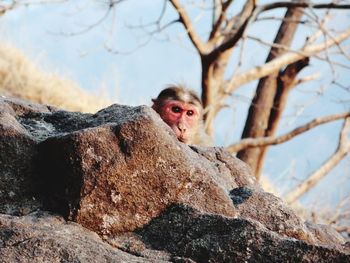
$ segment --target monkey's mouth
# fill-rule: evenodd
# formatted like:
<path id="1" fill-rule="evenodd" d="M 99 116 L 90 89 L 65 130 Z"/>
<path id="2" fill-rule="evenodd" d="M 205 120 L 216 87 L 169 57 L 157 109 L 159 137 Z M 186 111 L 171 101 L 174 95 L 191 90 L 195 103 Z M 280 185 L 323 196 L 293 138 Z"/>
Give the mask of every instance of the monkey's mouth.
<path id="1" fill-rule="evenodd" d="M 183 143 L 187 143 L 188 139 L 188 138 L 181 136 L 179 136 L 178 139 L 180 141 Z"/>

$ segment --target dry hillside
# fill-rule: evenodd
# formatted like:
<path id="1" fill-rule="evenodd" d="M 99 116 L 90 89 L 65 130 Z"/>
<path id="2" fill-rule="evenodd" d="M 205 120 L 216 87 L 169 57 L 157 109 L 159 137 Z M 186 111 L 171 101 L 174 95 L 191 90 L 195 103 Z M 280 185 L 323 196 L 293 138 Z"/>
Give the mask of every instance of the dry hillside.
<path id="1" fill-rule="evenodd" d="M 14 47 L 8 44 L 0 44 L 0 95 L 11 96 L 31 101 L 54 106 L 71 111 L 90 112 L 94 112 L 110 104 L 108 100 L 103 98 L 97 97 L 83 90 L 74 82 L 66 78 L 63 78 L 56 73 L 48 72 L 43 71 L 37 64 L 33 62 L 20 51 Z"/>

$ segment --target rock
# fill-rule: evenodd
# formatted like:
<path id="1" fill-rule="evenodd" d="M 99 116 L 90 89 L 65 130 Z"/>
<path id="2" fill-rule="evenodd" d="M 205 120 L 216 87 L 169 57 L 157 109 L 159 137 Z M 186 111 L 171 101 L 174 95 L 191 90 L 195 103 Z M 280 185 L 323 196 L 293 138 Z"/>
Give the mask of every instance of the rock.
<path id="1" fill-rule="evenodd" d="M 336 232 L 328 227 L 303 222 L 281 199 L 263 191 L 245 164 L 220 148 L 190 147 L 177 141 L 171 130 L 151 108 L 145 106 L 133 107 L 113 105 L 95 114 L 86 114 L 62 111 L 56 108 L 10 99 L 0 99 L 0 214 L 0 262 L 44 262 L 106 262 L 240 262 L 244 261 L 259 262 L 350 262 L 350 251 L 343 238 Z M 53 215 L 45 209 L 58 214 Z"/>
<path id="2" fill-rule="evenodd" d="M 42 205 L 35 199 L 33 191 L 35 181 L 33 177 L 33 166 L 34 158 L 37 154 L 35 140 L 23 125 L 19 121 L 22 116 L 36 112 L 44 112 L 49 110 L 46 107 L 37 105 L 29 104 L 16 100 L 8 101 L 0 99 L 0 185 L 0 213 L 9 214 L 25 214 L 38 208 Z"/>
<path id="3" fill-rule="evenodd" d="M 62 217 L 52 215 L 48 213 L 37 213 L 20 217 L 5 215 L 0 215 L 0 262 L 41 262 L 100 262 L 153 262 L 153 261 L 138 257 L 114 248 L 105 242 L 96 234 L 72 222 L 65 222 Z M 157 262 L 170 262 L 166 261 L 158 260 Z"/>
<path id="4" fill-rule="evenodd" d="M 339 244 L 343 244 L 346 248 L 346 243 L 344 243 L 344 240 L 342 236 L 335 230 L 327 225 L 315 224 L 309 222 L 305 222 L 305 225 L 307 228 L 313 235 L 316 239 L 317 240 L 317 244 L 329 244 L 330 246 Z M 350 251 L 350 247 L 346 249 Z"/>
<path id="5" fill-rule="evenodd" d="M 162 216 L 154 219 L 149 225 L 137 231 L 140 237 L 145 243 L 154 248 L 160 250 L 164 250 L 176 255 L 190 258 L 196 262 L 311 262 L 350 262 L 350 256 L 343 253 L 337 250 L 321 246 L 314 246 L 301 241 L 289 238 L 285 238 L 269 230 L 255 220 L 238 218 L 234 219 L 210 214 L 205 214 L 192 208 L 175 205 L 167 210 Z"/>
<path id="6" fill-rule="evenodd" d="M 230 190 L 237 187 L 241 187 L 245 186 L 261 190 L 263 189 L 261 187 L 254 176 L 252 176 L 249 166 L 237 158 L 233 157 L 229 152 L 225 151 L 221 148 L 214 147 L 210 148 L 201 147 L 195 146 L 190 147 L 201 156 L 205 158 L 210 161 L 211 165 L 216 167 L 218 171 L 218 175 L 222 174 L 226 174 L 230 181 L 235 180 L 233 185 L 229 183 L 226 187 L 226 189 Z"/>
<path id="7" fill-rule="evenodd" d="M 50 202 L 51 208 L 62 213 L 69 219 L 101 234 L 115 234 L 120 232 L 131 231 L 146 224 L 153 218 L 159 216 L 171 203 L 186 204 L 207 213 L 215 213 L 230 217 L 235 216 L 235 208 L 226 192 L 237 184 L 229 173 L 222 173 L 205 158 L 203 158 L 186 145 L 179 142 L 175 139 L 170 129 L 163 123 L 152 109 L 144 106 L 132 108 L 115 105 L 90 117 L 88 123 L 92 127 L 52 137 L 40 144 L 41 163 L 46 165 L 42 177 L 45 182 L 44 189 L 54 197 Z M 67 122 L 64 130 L 73 130 Z M 51 123 L 51 118 L 57 115 L 53 114 L 45 120 Z M 74 119 L 74 124 L 80 123 Z M 114 116 L 110 120 L 108 116 Z M 112 111 L 110 115 L 105 114 Z"/>
<path id="8" fill-rule="evenodd" d="M 243 195 L 242 202 L 234 202 L 238 211 L 242 217 L 253 219 L 258 221 L 270 230 L 283 235 L 287 237 L 291 237 L 311 243 L 315 244 L 317 243 L 322 244 L 322 240 L 317 238 L 309 231 L 307 227 L 301 219 L 281 199 L 269 193 L 264 192 L 260 190 L 257 190 L 245 187 L 233 189 L 230 193 L 231 197 L 234 201 Z"/>

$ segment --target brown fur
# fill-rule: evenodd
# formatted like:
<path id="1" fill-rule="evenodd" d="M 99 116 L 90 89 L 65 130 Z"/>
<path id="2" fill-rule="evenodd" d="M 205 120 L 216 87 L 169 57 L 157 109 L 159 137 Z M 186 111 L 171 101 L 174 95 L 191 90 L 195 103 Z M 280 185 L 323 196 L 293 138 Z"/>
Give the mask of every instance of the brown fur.
<path id="1" fill-rule="evenodd" d="M 161 91 L 156 99 L 152 99 L 153 103 L 154 103 L 152 107 L 157 113 L 160 113 L 165 101 L 168 100 L 176 100 L 185 103 L 192 104 L 198 108 L 199 114 L 199 118 L 198 122 L 194 128 L 193 126 L 193 134 L 187 144 L 207 146 L 212 146 L 212 139 L 204 132 L 203 115 L 203 108 L 202 103 L 198 95 L 192 90 L 188 89 L 183 86 L 179 85 L 171 85 Z"/>

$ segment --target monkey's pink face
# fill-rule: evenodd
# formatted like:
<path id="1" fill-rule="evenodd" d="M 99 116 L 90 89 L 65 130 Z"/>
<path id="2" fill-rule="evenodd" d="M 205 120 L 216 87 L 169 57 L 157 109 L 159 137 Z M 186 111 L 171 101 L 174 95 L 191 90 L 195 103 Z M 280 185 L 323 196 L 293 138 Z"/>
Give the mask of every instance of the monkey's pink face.
<path id="1" fill-rule="evenodd" d="M 195 105 L 174 100 L 167 100 L 164 104 L 161 113 L 161 117 L 172 129 L 175 133 L 178 139 L 186 144 L 190 140 L 193 135 L 198 127 L 198 124 L 200 116 L 198 108 Z"/>

